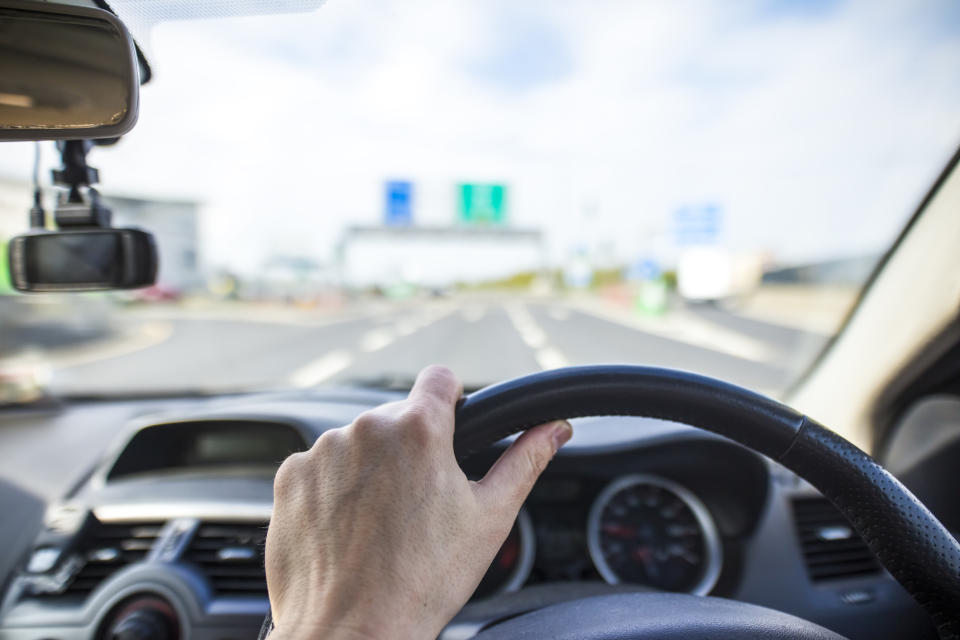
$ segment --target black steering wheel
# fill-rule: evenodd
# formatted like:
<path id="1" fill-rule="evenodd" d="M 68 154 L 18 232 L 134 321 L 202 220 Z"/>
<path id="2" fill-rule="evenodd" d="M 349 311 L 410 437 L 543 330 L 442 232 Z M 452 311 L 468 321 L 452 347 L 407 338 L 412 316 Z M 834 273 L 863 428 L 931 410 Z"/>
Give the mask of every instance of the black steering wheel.
<path id="1" fill-rule="evenodd" d="M 608 415 L 624 415 L 676 421 L 720 434 L 780 463 L 817 488 L 845 515 L 883 565 L 931 616 L 942 639 L 960 639 L 960 545 L 934 515 L 896 479 L 859 448 L 809 418 L 777 402 L 744 389 L 703 376 L 671 370 L 637 366 L 607 365 L 558 369 L 522 377 L 482 389 L 465 397 L 457 408 L 454 448 L 459 460 L 507 436 L 555 419 Z M 597 640 L 638 640 L 674 638 L 773 638 L 807 640 L 841 637 L 811 623 L 761 607 L 716 598 L 669 594 L 616 594 L 560 603 L 507 620 L 479 634 L 477 639 L 558 638 Z"/>

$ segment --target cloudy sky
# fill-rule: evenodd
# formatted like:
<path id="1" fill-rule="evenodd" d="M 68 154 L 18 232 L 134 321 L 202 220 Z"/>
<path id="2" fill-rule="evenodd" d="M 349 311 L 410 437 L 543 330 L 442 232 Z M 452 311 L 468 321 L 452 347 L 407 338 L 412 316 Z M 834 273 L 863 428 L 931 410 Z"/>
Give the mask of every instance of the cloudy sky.
<path id="1" fill-rule="evenodd" d="M 512 224 L 546 229 L 553 258 L 559 260 L 586 238 L 609 245 L 624 259 L 650 250 L 679 206 L 715 203 L 724 211 L 723 243 L 737 249 L 767 251 L 788 262 L 878 251 L 889 243 L 960 142 L 960 5 L 955 1 L 728 0 L 723 2 L 570 0 L 528 1 L 329 0 L 317 12 L 164 22 L 143 36 L 156 75 L 142 90 L 140 123 L 118 146 L 92 152 L 108 192 L 197 199 L 204 203 L 203 248 L 207 263 L 250 271 L 274 253 L 328 257 L 344 224 L 377 224 L 382 214 L 382 180 L 399 177 L 416 183 L 416 217 L 423 223 L 445 224 L 454 218 L 453 184 L 462 180 L 508 183 Z M 27 173 L 31 155 L 28 144 L 4 146 L 0 171 Z"/>

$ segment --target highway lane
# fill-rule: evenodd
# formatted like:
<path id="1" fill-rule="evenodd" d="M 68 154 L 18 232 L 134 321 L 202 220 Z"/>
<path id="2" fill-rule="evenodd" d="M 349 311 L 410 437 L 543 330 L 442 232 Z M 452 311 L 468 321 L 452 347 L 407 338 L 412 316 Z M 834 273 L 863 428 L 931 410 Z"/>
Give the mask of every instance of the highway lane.
<path id="1" fill-rule="evenodd" d="M 771 342 L 767 350 L 739 349 L 744 345 L 717 343 L 714 350 L 704 345 L 730 336 L 676 317 L 654 322 L 650 331 L 639 329 L 647 324 L 628 317 L 600 317 L 581 308 L 557 302 L 458 300 L 392 307 L 376 312 L 318 319 L 293 314 L 241 319 L 228 314 L 200 314 L 184 311 L 132 315 L 127 320 L 133 329 L 152 326 L 150 340 L 136 341 L 125 335 L 115 343 L 91 344 L 82 351 L 52 352 L 54 394 L 150 394 L 160 391 L 267 389 L 357 384 L 366 381 L 404 383 L 429 363 L 442 363 L 454 369 L 469 388 L 562 365 L 623 362 L 680 368 L 711 375 L 764 392 L 778 392 L 793 374 L 780 355 L 791 343 Z M 36 458 L 43 452 L 58 472 L 45 465 L 29 487 L 46 497 L 58 494 L 68 479 L 75 477 L 125 423 L 129 406 L 110 404 L 117 417 L 107 420 L 99 404 L 83 404 L 51 421 L 45 413 L 28 414 L 0 423 L 0 477 L 13 481 L 32 475 Z M 150 400 L 159 408 L 191 407 L 198 399 Z M 684 333 L 693 343 L 666 337 L 664 325 L 685 324 Z M 770 362 L 753 359 L 760 352 L 775 354 Z M 167 323 L 167 331 L 156 333 L 156 324 Z"/>
<path id="2" fill-rule="evenodd" d="M 717 377 L 763 392 L 775 392 L 786 386 L 794 372 L 786 355 L 791 346 L 773 328 L 757 343 L 756 332 L 731 333 L 736 327 L 706 324 L 684 316 L 668 317 L 655 324 L 637 324 L 630 318 L 604 317 L 558 302 L 466 300 L 441 301 L 393 307 L 386 311 L 306 322 L 235 319 L 225 315 L 202 317 L 186 312 L 153 320 L 167 323 L 169 335 L 138 349 L 116 355 L 107 349 L 99 360 L 95 351 L 79 361 L 67 359 L 61 367 L 53 357 L 53 391 L 68 394 L 99 390 L 107 394 L 177 389 L 228 390 L 346 384 L 372 380 L 407 380 L 426 364 L 441 363 L 454 369 L 469 388 L 564 364 L 623 362 L 680 368 Z M 674 325 L 685 328 L 683 332 L 673 331 Z"/>
<path id="3" fill-rule="evenodd" d="M 639 330 L 626 325 L 593 316 L 574 309 L 561 313 L 555 305 L 530 305 L 532 315 L 553 342 L 556 348 L 571 364 L 628 363 L 681 369 L 719 378 L 764 393 L 773 393 L 789 385 L 791 373 L 775 359 L 770 362 L 760 362 L 735 355 L 722 350 L 711 349 Z"/>
<path id="4" fill-rule="evenodd" d="M 339 345 L 356 343 L 363 334 L 389 318 L 372 317 L 346 318 L 317 326 L 275 322 L 235 320 L 220 318 L 193 318 L 187 316 L 166 320 L 172 328 L 169 338 L 155 345 L 123 355 L 98 359 L 93 352 L 89 361 L 75 366 L 57 367 L 54 356 L 53 391 L 68 394 L 97 390 L 107 393 L 135 393 L 139 391 L 174 390 L 228 390 L 289 387 L 288 377 L 307 361 L 336 349 Z"/>
<path id="5" fill-rule="evenodd" d="M 331 383 L 345 383 L 376 379 L 384 376 L 396 379 L 409 378 L 422 368 L 430 364 L 443 364 L 458 373 L 467 388 L 477 387 L 508 378 L 540 370 L 534 356 L 513 327 L 502 305 L 473 303 L 442 310 L 440 317 L 428 327 L 407 335 L 399 335 L 383 348 L 358 354 L 351 364 L 332 378 Z"/>

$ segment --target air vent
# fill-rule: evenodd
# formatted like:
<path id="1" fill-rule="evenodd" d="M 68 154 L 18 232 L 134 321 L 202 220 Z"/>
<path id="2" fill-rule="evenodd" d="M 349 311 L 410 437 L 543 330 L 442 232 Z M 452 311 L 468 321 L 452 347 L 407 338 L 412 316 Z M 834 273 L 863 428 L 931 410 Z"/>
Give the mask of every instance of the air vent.
<path id="1" fill-rule="evenodd" d="M 104 580 L 123 567 L 143 560 L 152 547 L 160 532 L 164 522 L 126 523 L 115 523 L 105 524 L 95 521 L 78 545 L 78 552 L 85 561 L 84 565 L 67 586 L 63 594 L 84 596 L 90 593 Z"/>
<path id="2" fill-rule="evenodd" d="M 809 575 L 813 581 L 828 580 L 880 572 L 880 564 L 867 546 L 842 514 L 826 498 L 795 498 L 793 505 L 795 523 Z"/>
<path id="3" fill-rule="evenodd" d="M 263 556 L 267 524 L 245 523 L 218 523 L 206 522 L 199 527 L 184 558 L 201 568 L 209 580 L 212 590 L 218 595 L 240 596 L 245 595 L 266 596 L 267 590 Z"/>

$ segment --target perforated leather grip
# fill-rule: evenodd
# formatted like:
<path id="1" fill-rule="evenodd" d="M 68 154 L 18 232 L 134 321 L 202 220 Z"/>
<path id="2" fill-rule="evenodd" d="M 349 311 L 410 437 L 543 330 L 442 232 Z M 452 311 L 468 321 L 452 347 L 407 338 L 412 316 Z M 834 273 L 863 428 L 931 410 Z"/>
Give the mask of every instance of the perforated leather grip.
<path id="1" fill-rule="evenodd" d="M 848 519 L 883 565 L 931 615 L 942 638 L 960 639 L 960 546 L 942 524 L 898 481 L 860 449 L 810 419 L 777 402 L 741 388 L 700 375 L 658 368 L 620 365 L 561 368 L 490 386 L 467 396 L 457 407 L 454 447 L 459 460 L 513 433 L 556 419 L 606 415 L 628 415 L 677 421 L 720 434 L 779 462 L 819 489 Z"/>

